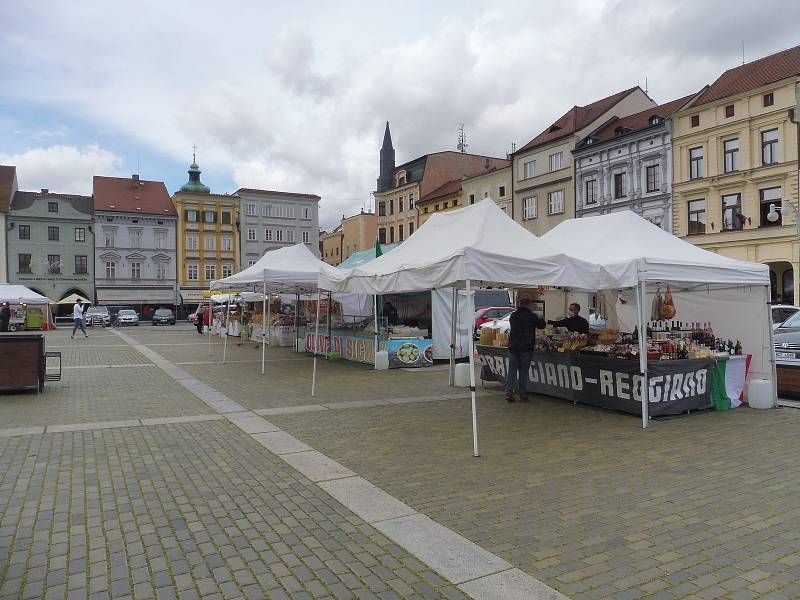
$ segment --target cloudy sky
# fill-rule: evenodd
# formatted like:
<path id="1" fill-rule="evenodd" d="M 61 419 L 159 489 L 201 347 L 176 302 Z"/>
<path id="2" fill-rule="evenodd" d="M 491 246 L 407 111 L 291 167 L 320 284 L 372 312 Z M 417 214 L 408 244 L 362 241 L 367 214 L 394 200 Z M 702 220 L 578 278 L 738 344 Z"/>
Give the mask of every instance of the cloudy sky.
<path id="1" fill-rule="evenodd" d="M 90 194 L 92 174 L 128 176 L 138 170 L 143 178 L 164 181 L 171 193 L 183 183 L 195 144 L 204 182 L 219 194 L 247 186 L 321 194 L 321 222 L 324 227 L 372 202 L 384 123 L 390 121 L 399 163 L 429 152 L 454 149 L 461 121 L 466 127 L 470 152 L 499 156 L 526 142 L 573 105 L 586 103 L 648 80 L 650 95 L 660 103 L 694 92 L 742 60 L 742 43 L 747 61 L 800 43 L 800 3 L 775 0 L 741 3 L 724 0 L 680 0 L 642 2 L 638 0 L 534 1 L 408 0 L 402 3 L 214 0 L 72 0 L 16 1 L 0 2 L 0 164 L 17 164 L 21 188 Z"/>

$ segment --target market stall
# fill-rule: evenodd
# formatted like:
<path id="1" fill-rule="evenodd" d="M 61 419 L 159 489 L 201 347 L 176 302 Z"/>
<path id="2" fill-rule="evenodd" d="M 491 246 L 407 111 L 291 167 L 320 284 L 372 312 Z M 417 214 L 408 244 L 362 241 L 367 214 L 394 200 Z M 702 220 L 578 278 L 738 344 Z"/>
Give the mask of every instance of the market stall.
<path id="1" fill-rule="evenodd" d="M 53 328 L 52 317 L 49 306 L 51 302 L 48 298 L 37 293 L 24 286 L 15 284 L 0 284 L 0 305 L 8 304 L 11 314 L 9 325 L 9 331 L 26 330 L 45 330 Z"/>

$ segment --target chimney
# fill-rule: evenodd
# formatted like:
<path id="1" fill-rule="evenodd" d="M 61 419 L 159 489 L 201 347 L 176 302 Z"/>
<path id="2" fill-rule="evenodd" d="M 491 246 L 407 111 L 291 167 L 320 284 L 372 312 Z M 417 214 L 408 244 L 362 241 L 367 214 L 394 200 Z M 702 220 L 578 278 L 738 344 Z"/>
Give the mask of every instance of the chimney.
<path id="1" fill-rule="evenodd" d="M 45 188 L 41 188 L 41 194 L 44 195 L 49 193 L 49 189 Z"/>
<path id="2" fill-rule="evenodd" d="M 132 181 L 134 185 L 138 185 L 139 183 L 139 175 L 137 174 L 133 174 L 132 177 Z"/>

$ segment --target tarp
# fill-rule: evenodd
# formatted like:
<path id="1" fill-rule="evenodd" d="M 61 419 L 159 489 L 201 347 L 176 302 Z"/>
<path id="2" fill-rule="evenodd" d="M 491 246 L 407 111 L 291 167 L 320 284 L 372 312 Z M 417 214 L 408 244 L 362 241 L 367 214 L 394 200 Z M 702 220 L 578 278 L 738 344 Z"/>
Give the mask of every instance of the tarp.
<path id="1" fill-rule="evenodd" d="M 612 278 L 603 286 L 581 286 L 587 289 L 621 288 L 637 286 L 640 272 L 642 281 L 719 285 L 769 285 L 769 266 L 731 259 L 698 247 L 667 232 L 631 211 L 621 212 L 564 221 L 541 237 L 548 245 L 568 255 L 596 263 L 605 269 Z"/>
<path id="2" fill-rule="evenodd" d="M 394 250 L 364 265 L 343 271 L 320 270 L 319 284 L 322 289 L 375 294 L 394 293 L 427 290 L 445 287 L 469 280 L 476 286 L 501 284 L 523 286 L 535 284 L 598 288 L 608 279 L 597 265 L 565 254 L 553 248 L 515 222 L 489 198 L 478 203 L 455 211 L 434 214 L 410 237 Z"/>
<path id="3" fill-rule="evenodd" d="M 57 304 L 60 305 L 74 305 L 77 300 L 80 299 L 82 303 L 86 304 L 87 303 L 92 303 L 88 299 L 78 294 L 72 294 L 60 300 Z"/>
<path id="4" fill-rule="evenodd" d="M 376 252 L 376 248 L 374 247 L 361 251 L 357 251 L 352 254 L 344 261 L 338 265 L 338 269 L 348 269 L 363 265 L 373 260 L 377 257 Z M 384 254 L 396 248 L 400 244 L 398 243 L 393 244 L 381 245 L 381 251 Z"/>
<path id="5" fill-rule="evenodd" d="M 308 293 L 317 291 L 319 272 L 339 272 L 336 268 L 325 263 L 315 256 L 307 246 L 303 243 L 266 252 L 255 264 L 229 277 L 215 281 L 211 285 L 211 290 L 248 289 L 261 292 L 265 280 L 268 292 Z"/>
<path id="6" fill-rule="evenodd" d="M 24 286 L 15 284 L 0 284 L 0 302 L 12 304 L 30 304 L 43 305 L 52 303 L 48 298 L 37 293 Z"/>

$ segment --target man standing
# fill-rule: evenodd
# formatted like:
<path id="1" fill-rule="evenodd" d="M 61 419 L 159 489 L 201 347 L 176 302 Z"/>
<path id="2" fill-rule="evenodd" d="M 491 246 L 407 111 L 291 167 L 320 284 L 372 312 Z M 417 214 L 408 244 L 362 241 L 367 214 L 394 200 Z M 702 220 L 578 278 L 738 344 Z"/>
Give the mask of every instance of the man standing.
<path id="1" fill-rule="evenodd" d="M 86 332 L 84 324 L 84 309 L 82 306 L 81 300 L 77 299 L 75 304 L 73 308 L 73 313 L 74 325 L 72 334 L 70 339 L 74 339 L 75 334 L 78 328 L 80 328 L 86 338 L 88 338 L 88 334 Z"/>
<path id="2" fill-rule="evenodd" d="M 11 315 L 9 307 L 7 303 L 4 303 L 0 309 L 0 332 L 8 332 Z"/>
<path id="3" fill-rule="evenodd" d="M 535 344 L 535 328 L 543 329 L 546 325 L 545 321 L 531 311 L 532 302 L 531 298 L 521 298 L 518 303 L 518 308 L 510 315 L 509 352 L 509 363 L 505 386 L 506 398 L 507 402 L 514 402 L 513 392 L 517 381 L 521 401 L 528 401 L 527 388 L 528 372 Z"/>
<path id="4" fill-rule="evenodd" d="M 581 309 L 580 305 L 576 303 L 569 304 L 569 317 L 556 321 L 548 321 L 548 323 L 558 327 L 566 327 L 569 332 L 575 332 L 585 334 L 589 333 L 590 328 L 588 321 L 579 314 Z"/>
<path id="5" fill-rule="evenodd" d="M 203 304 L 200 304 L 196 312 L 195 324 L 198 334 L 203 334 L 203 328 L 205 317 L 205 308 Z"/>

